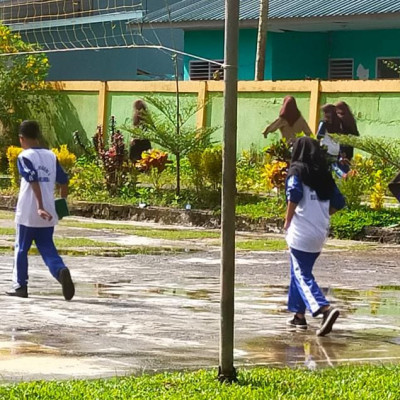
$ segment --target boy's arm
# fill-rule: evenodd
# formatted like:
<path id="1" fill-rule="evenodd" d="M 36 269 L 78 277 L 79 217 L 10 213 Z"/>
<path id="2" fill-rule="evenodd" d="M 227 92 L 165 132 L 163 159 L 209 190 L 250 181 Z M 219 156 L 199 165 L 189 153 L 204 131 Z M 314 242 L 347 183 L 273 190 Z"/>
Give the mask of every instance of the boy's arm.
<path id="1" fill-rule="evenodd" d="M 39 216 L 43 219 L 51 221 L 53 217 L 44 209 L 43 204 L 42 195 L 39 182 L 35 181 L 37 182 L 31 182 L 30 184 L 35 196 L 37 203 L 37 211 Z"/>
<path id="2" fill-rule="evenodd" d="M 61 184 L 60 187 L 60 197 L 66 199 L 68 196 L 69 191 L 68 188 L 68 184 Z"/>
<path id="3" fill-rule="evenodd" d="M 56 182 L 59 184 L 60 188 L 60 197 L 66 199 L 68 195 L 68 184 L 69 180 L 68 176 L 63 169 L 57 159 L 56 164 Z"/>

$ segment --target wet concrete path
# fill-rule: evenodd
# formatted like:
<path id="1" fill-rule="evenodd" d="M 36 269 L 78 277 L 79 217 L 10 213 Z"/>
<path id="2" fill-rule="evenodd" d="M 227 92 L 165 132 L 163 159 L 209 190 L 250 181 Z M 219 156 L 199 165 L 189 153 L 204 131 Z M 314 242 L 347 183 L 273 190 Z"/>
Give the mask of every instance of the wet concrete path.
<path id="1" fill-rule="evenodd" d="M 0 295 L 0 375 L 3 381 L 65 378 L 98 377 L 164 370 L 218 366 L 219 294 L 219 253 L 215 251 L 157 256 L 139 255 L 118 258 L 90 257 L 64 257 L 71 270 L 78 291 L 72 302 L 64 302 L 58 283 L 53 280 L 39 257 L 31 256 L 29 299 L 17 299 Z M 305 333 L 289 332 L 284 322 L 291 315 L 286 312 L 286 294 L 288 282 L 288 256 L 286 252 L 264 253 L 238 253 L 237 264 L 235 365 L 303 365 L 312 368 L 351 362 L 400 362 L 400 249 L 396 247 L 386 247 L 365 251 L 326 251 L 318 260 L 315 271 L 318 281 L 331 300 L 343 311 L 330 337 L 319 338 L 314 335 L 320 320 L 309 317 L 310 329 Z M 0 256 L 0 294 L 10 287 L 12 256 Z"/>

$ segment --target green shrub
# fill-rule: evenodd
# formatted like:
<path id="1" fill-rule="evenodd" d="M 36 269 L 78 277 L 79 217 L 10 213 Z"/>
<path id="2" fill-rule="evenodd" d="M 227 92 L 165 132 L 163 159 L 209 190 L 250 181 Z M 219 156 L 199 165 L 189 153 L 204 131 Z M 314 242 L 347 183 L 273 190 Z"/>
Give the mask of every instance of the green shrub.
<path id="1" fill-rule="evenodd" d="M 400 220 L 400 210 L 387 209 L 377 210 L 372 210 L 366 207 L 364 207 L 353 210 L 346 209 L 333 215 L 331 221 L 331 232 L 334 237 L 341 239 L 357 239 L 362 232 L 364 227 L 368 226 L 385 227 L 398 224 Z"/>
<path id="2" fill-rule="evenodd" d="M 343 178 L 338 181 L 338 185 L 339 189 L 344 196 L 346 200 L 346 204 L 349 209 L 353 209 L 358 208 L 361 204 L 362 196 L 365 190 L 365 185 L 363 181 L 362 177 L 356 170 L 352 170 Z"/>
<path id="3" fill-rule="evenodd" d="M 70 190 L 75 199 L 90 201 L 106 201 L 109 197 L 103 170 L 96 162 L 88 162 L 83 165 L 79 165 L 74 168 L 72 172 L 72 177 L 70 180 Z"/>
<path id="4" fill-rule="evenodd" d="M 266 179 L 262 175 L 263 169 L 265 162 L 265 153 L 258 150 L 253 146 L 248 150 L 243 150 L 237 162 L 237 176 L 236 180 L 237 184 L 237 190 L 240 192 L 246 192 L 259 193 L 268 191 L 268 185 Z"/>
<path id="5" fill-rule="evenodd" d="M 222 146 L 215 146 L 213 147 L 209 147 L 204 150 L 202 154 L 201 168 L 207 181 L 210 183 L 213 190 L 217 190 L 220 186 L 222 181 Z"/>

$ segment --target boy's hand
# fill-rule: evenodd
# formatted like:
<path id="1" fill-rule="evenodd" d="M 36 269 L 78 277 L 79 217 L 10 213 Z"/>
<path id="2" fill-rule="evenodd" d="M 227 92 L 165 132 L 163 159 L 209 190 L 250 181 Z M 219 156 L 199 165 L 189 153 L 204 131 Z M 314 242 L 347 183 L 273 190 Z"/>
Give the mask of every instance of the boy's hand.
<path id="1" fill-rule="evenodd" d="M 46 220 L 51 221 L 53 217 L 52 216 L 52 215 L 48 213 L 45 209 L 39 208 L 38 210 L 38 214 L 42 219 Z"/>
<path id="2" fill-rule="evenodd" d="M 284 230 L 287 231 L 290 225 L 290 222 L 286 221 L 285 220 L 284 226 Z"/>

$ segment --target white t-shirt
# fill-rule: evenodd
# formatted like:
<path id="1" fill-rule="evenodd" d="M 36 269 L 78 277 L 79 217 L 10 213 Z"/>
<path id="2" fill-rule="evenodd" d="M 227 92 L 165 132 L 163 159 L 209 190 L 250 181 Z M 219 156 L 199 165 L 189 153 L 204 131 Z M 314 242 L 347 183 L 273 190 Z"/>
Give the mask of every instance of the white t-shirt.
<path id="1" fill-rule="evenodd" d="M 29 227 L 50 227 L 54 226 L 58 223 L 58 219 L 55 208 L 54 190 L 56 181 L 62 184 L 68 182 L 68 177 L 60 166 L 54 153 L 49 150 L 40 148 L 31 148 L 21 152 L 18 157 L 18 167 L 22 177 L 16 210 L 15 223 Z M 38 214 L 37 209 L 37 201 L 31 186 L 30 182 L 39 182 L 42 194 L 43 206 L 45 210 L 51 214 L 53 218 L 49 221 L 41 218 Z"/>
<path id="2" fill-rule="evenodd" d="M 320 253 L 328 236 L 330 221 L 330 217 L 329 213 L 330 205 L 338 210 L 344 207 L 345 203 L 344 199 L 340 192 L 336 187 L 331 200 L 322 201 L 318 197 L 315 191 L 308 186 L 302 183 L 300 179 L 296 176 L 290 176 L 287 182 L 286 189 L 287 199 L 298 204 L 286 235 L 286 239 L 288 246 L 297 250 L 313 253 Z"/>

